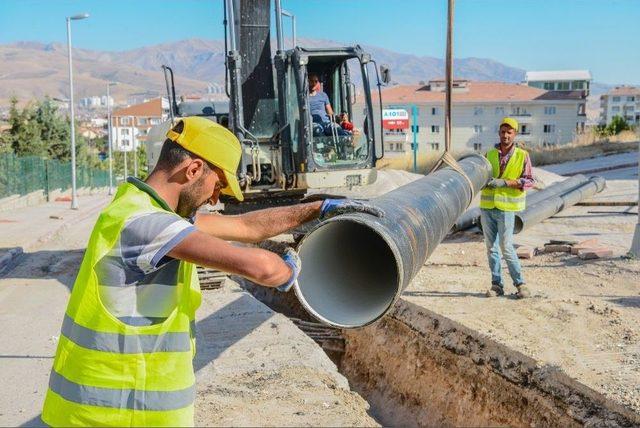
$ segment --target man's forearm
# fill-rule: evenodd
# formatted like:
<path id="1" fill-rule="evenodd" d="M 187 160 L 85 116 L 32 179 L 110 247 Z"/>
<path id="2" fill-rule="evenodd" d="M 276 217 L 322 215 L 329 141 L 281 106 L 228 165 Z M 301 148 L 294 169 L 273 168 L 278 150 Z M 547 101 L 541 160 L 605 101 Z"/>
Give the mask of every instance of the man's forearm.
<path id="1" fill-rule="evenodd" d="M 257 242 L 278 235 L 314 219 L 318 218 L 322 201 L 313 202 L 283 207 L 270 208 L 247 213 L 240 216 L 245 227 L 248 231 L 252 241 Z"/>

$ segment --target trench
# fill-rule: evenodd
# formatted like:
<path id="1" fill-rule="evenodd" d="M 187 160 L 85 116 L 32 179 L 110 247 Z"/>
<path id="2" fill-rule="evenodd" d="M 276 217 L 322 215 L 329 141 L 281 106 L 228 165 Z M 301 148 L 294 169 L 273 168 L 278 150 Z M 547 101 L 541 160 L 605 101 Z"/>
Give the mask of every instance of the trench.
<path id="1" fill-rule="evenodd" d="M 640 417 L 566 375 L 555 367 L 540 365 L 534 360 L 514 350 L 493 341 L 466 327 L 426 309 L 400 299 L 385 316 L 373 324 L 357 329 L 342 329 L 321 324 L 307 313 L 293 293 L 282 293 L 239 280 L 243 287 L 259 300 L 274 310 L 287 316 L 303 331 L 319 344 L 349 382 L 352 390 L 360 394 L 370 405 L 369 414 L 384 426 L 484 426 L 488 425 L 533 426 L 639 426 Z"/>

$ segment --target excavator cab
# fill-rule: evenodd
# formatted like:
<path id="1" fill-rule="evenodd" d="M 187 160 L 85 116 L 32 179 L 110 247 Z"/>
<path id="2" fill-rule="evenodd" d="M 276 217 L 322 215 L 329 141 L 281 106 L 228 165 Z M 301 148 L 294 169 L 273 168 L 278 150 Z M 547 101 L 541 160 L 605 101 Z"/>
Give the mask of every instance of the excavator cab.
<path id="1" fill-rule="evenodd" d="M 279 0 L 275 0 L 276 48 L 272 56 L 271 0 L 226 0 L 225 5 L 225 23 L 232 23 L 225 31 L 226 49 L 226 85 L 229 96 L 229 127 L 243 144 L 243 155 L 238 175 L 246 200 L 273 201 L 283 197 L 289 202 L 303 196 L 309 188 L 349 187 L 371 183 L 376 179 L 375 165 L 383 150 L 381 126 L 375 126 L 374 117 L 381 118 L 380 85 L 376 63 L 360 46 L 325 48 L 310 48 L 295 46 L 285 50 L 282 32 L 282 11 Z M 312 114 L 309 76 L 317 77 L 331 107 L 325 114 Z M 377 85 L 378 96 L 373 98 L 371 87 Z"/>

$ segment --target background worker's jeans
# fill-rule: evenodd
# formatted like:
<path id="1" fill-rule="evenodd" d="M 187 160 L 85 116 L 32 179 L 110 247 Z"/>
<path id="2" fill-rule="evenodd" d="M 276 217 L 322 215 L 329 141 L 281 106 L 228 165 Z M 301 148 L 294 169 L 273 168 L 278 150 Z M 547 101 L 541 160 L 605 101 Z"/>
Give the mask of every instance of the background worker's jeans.
<path id="1" fill-rule="evenodd" d="M 513 245 L 513 235 L 515 216 L 514 212 L 503 211 L 498 209 L 481 209 L 481 223 L 485 242 L 487 249 L 488 260 L 492 278 L 492 284 L 496 285 L 503 286 L 501 267 L 501 250 L 507 265 L 508 269 L 514 285 L 520 285 L 524 283 L 519 260 Z"/>

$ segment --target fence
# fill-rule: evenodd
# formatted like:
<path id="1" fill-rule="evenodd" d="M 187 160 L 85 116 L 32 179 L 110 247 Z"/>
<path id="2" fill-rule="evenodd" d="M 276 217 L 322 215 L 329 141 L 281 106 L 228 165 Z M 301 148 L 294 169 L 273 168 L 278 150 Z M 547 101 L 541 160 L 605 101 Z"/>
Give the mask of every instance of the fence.
<path id="1" fill-rule="evenodd" d="M 36 156 L 20 157 L 10 154 L 2 154 L 0 158 L 0 198 L 15 195 L 25 195 L 35 191 L 42 190 L 48 199 L 50 193 L 56 190 L 64 191 L 71 188 L 71 164 L 67 162 L 62 162 L 55 160 L 47 160 Z M 79 165 L 76 170 L 76 180 L 78 188 L 87 187 L 91 188 L 108 186 L 108 172 Z"/>

